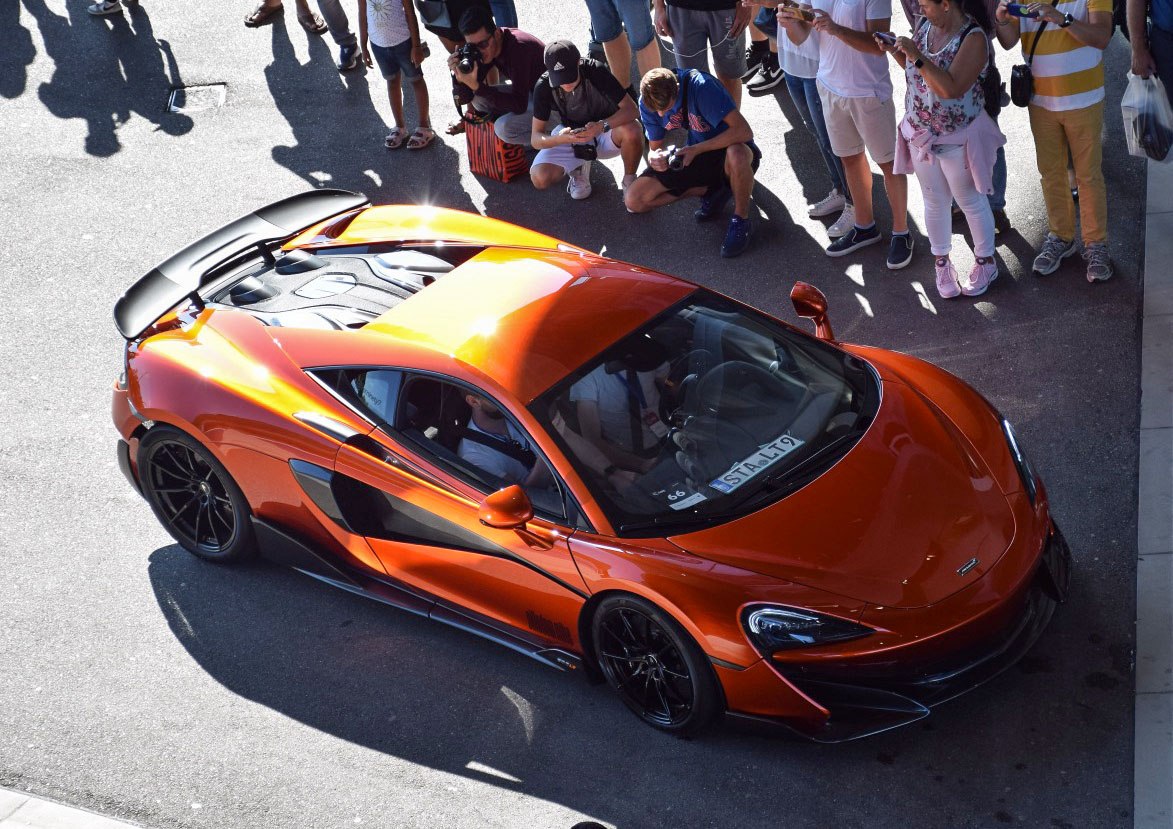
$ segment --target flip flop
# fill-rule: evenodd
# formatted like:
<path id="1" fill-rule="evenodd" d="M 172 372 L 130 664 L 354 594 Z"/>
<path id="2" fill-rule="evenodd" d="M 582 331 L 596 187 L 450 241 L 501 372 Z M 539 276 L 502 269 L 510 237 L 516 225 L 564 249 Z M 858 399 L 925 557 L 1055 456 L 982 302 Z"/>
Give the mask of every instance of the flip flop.
<path id="1" fill-rule="evenodd" d="M 465 132 L 465 122 L 463 119 L 459 119 L 449 124 L 445 130 L 447 135 L 457 135 Z"/>
<path id="2" fill-rule="evenodd" d="M 298 14 L 298 21 L 305 31 L 310 34 L 320 35 L 327 31 L 328 27 L 322 18 L 317 13 L 309 12 L 306 14 Z"/>
<path id="3" fill-rule="evenodd" d="M 392 129 L 385 138 L 385 147 L 390 150 L 399 149 L 409 137 L 407 131 L 402 127 L 397 126 Z"/>
<path id="4" fill-rule="evenodd" d="M 409 139 L 407 146 L 408 150 L 419 150 L 429 145 L 436 137 L 435 131 L 429 126 L 424 126 L 420 125 L 414 132 Z"/>
<path id="5" fill-rule="evenodd" d="M 283 13 L 283 5 L 271 6 L 267 6 L 262 2 L 254 11 L 245 18 L 245 26 L 251 28 L 256 28 L 271 23 L 275 17 Z"/>

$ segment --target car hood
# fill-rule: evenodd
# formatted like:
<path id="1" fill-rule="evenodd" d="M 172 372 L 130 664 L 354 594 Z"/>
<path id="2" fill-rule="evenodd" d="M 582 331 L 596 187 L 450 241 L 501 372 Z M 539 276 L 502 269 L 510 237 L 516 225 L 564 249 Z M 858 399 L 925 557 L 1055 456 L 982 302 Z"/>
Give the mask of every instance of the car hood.
<path id="1" fill-rule="evenodd" d="M 672 537 L 673 544 L 704 558 L 885 607 L 923 607 L 939 601 L 973 583 L 992 567 L 1013 541 L 1014 521 L 1010 505 L 987 466 L 965 437 L 939 409 L 908 384 L 885 379 L 881 407 L 864 436 L 841 460 L 811 483 L 767 507 L 714 528 Z"/>

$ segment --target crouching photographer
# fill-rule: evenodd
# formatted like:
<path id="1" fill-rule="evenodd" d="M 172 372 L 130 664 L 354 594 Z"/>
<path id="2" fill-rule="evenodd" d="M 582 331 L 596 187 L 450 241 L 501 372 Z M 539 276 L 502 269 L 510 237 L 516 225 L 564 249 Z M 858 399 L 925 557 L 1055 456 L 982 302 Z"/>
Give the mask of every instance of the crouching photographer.
<path id="1" fill-rule="evenodd" d="M 716 218 L 731 196 L 735 207 L 720 251 L 723 257 L 736 257 L 746 249 L 752 228 L 749 216 L 749 201 L 761 155 L 753 140 L 753 131 L 719 79 L 699 70 L 656 68 L 648 72 L 640 82 L 640 114 L 649 144 L 648 167 L 624 193 L 627 210 L 639 214 L 686 197 L 701 196 L 703 201 L 693 216 L 699 223 Z M 671 130 L 687 131 L 687 139 L 668 146 L 667 133 Z"/>
<path id="2" fill-rule="evenodd" d="M 622 156 L 624 166 L 623 189 L 632 184 L 642 152 L 642 129 L 637 125 L 638 109 L 625 89 L 603 64 L 590 59 L 583 59 L 573 43 L 562 39 L 546 46 L 544 60 L 547 69 L 534 87 L 531 145 L 539 151 L 530 170 L 531 180 L 536 189 L 545 189 L 569 176 L 568 192 L 574 200 L 586 199 L 591 193 L 590 172 L 592 160 Z M 562 124 L 551 133 L 548 129 L 555 110 Z"/>
<path id="3" fill-rule="evenodd" d="M 516 29 L 497 27 L 489 10 L 473 6 L 460 17 L 459 28 L 465 42 L 448 57 L 448 65 L 453 77 L 453 97 L 457 107 L 468 106 L 470 110 L 461 117 L 472 122 L 494 121 L 495 132 L 500 140 L 514 144 L 529 144 L 532 118 L 531 92 L 540 75 L 545 71 L 543 42 L 534 36 Z M 449 134 L 463 131 L 463 120 L 449 128 Z"/>

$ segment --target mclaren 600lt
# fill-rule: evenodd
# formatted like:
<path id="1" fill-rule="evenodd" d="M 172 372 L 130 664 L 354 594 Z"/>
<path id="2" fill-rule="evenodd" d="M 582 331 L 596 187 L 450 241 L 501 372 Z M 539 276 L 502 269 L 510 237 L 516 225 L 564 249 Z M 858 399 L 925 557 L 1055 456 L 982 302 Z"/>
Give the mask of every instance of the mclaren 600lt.
<path id="1" fill-rule="evenodd" d="M 480 635 L 556 668 L 606 681 L 641 720 L 668 733 L 693 734 L 722 715 L 829 743 L 864 736 L 921 719 L 935 706 L 998 674 L 1030 649 L 1066 595 L 1071 554 L 1050 515 L 1046 492 L 1006 420 L 974 390 L 947 372 L 905 354 L 835 341 L 822 293 L 800 282 L 791 294 L 797 314 L 815 322 L 815 336 L 713 291 L 492 219 L 439 208 L 371 205 L 358 193 L 321 189 L 271 204 L 194 242 L 137 281 L 116 304 L 115 323 L 128 344 L 112 400 L 121 469 L 180 545 L 201 558 L 226 564 L 261 555 L 336 586 Z"/>

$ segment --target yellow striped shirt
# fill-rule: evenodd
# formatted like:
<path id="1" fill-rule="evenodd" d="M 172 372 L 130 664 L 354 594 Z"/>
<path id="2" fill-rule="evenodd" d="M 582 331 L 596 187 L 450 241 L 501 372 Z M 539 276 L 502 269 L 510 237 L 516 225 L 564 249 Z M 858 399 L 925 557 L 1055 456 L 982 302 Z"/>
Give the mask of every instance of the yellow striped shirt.
<path id="1" fill-rule="evenodd" d="M 1020 22 L 1022 54 L 1028 57 L 1037 37 L 1039 41 L 1032 64 L 1035 93 L 1031 103 L 1052 111 L 1062 111 L 1085 108 L 1101 101 L 1104 97 L 1103 51 L 1081 43 L 1068 30 L 1051 23 L 1038 35 L 1042 23 L 1040 19 L 1022 18 Z M 1061 14 L 1071 14 L 1076 21 L 1088 21 L 1091 12 L 1112 12 L 1112 0 L 1066 0 L 1055 5 Z"/>

